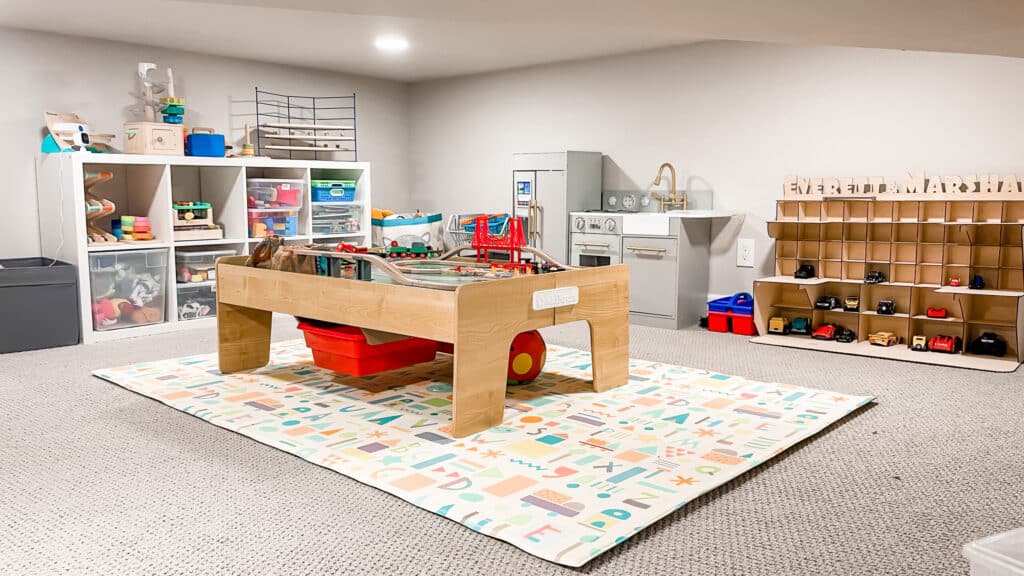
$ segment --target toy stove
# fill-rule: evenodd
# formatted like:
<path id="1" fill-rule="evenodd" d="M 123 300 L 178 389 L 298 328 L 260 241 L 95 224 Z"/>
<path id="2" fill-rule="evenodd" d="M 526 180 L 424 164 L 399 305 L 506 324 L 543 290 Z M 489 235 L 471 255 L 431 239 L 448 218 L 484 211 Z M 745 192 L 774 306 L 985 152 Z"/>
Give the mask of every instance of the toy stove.
<path id="1" fill-rule="evenodd" d="M 570 212 L 570 265 L 588 267 L 622 263 L 621 239 L 622 215 L 617 212 Z"/>
<path id="2" fill-rule="evenodd" d="M 221 227 L 214 223 L 212 206 L 208 203 L 200 202 L 189 202 L 175 201 L 173 205 L 173 225 L 175 241 L 190 240 L 212 240 L 221 239 L 225 236 Z"/>

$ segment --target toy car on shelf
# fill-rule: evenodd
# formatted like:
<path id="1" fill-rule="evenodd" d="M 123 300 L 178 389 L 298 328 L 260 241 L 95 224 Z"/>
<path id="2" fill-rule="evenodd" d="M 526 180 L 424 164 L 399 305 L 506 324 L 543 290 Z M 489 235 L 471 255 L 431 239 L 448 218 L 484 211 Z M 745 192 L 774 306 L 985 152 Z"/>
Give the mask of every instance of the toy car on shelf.
<path id="1" fill-rule="evenodd" d="M 830 310 L 842 307 L 841 306 L 838 298 L 834 296 L 821 296 L 816 301 L 815 308 L 821 310 Z"/>
<path id="2" fill-rule="evenodd" d="M 785 335 L 789 333 L 790 329 L 789 321 L 784 317 L 773 317 L 769 319 L 768 332 L 772 334 L 778 334 Z"/>
<path id="3" fill-rule="evenodd" d="M 797 269 L 794 274 L 794 278 L 799 279 L 810 279 L 816 276 L 815 266 L 808 264 L 801 264 Z"/>
<path id="4" fill-rule="evenodd" d="M 876 310 L 878 315 L 893 315 L 896 313 L 895 308 L 895 304 L 893 300 L 883 299 L 878 302 Z"/>
<path id="5" fill-rule="evenodd" d="M 826 323 L 815 328 L 812 334 L 812 338 L 820 340 L 832 340 L 835 338 L 836 328 L 837 328 L 835 324 L 830 324 Z"/>
<path id="6" fill-rule="evenodd" d="M 950 277 L 948 285 L 952 287 L 959 287 L 961 284 L 960 278 L 958 277 Z"/>
<path id="7" fill-rule="evenodd" d="M 928 347 L 928 340 L 926 336 L 920 335 L 915 335 L 912 339 L 910 349 L 914 351 L 927 351 Z"/>
<path id="8" fill-rule="evenodd" d="M 1007 341 L 997 334 L 992 332 L 985 332 L 973 341 L 968 348 L 968 352 L 972 354 L 996 356 L 1001 358 L 1007 354 Z"/>
<path id="9" fill-rule="evenodd" d="M 980 290 L 985 288 L 985 284 L 984 280 L 982 276 L 978 274 L 975 274 L 969 284 L 968 288 L 974 290 Z"/>
<path id="10" fill-rule="evenodd" d="M 870 344 L 886 347 L 893 346 L 899 343 L 899 337 L 891 332 L 885 331 L 879 331 L 881 332 L 870 333 L 868 339 Z"/>
<path id="11" fill-rule="evenodd" d="M 887 277 L 883 272 L 879 271 L 870 271 L 865 275 L 864 282 L 866 284 L 876 284 L 883 283 L 887 282 Z"/>
<path id="12" fill-rule="evenodd" d="M 948 317 L 948 311 L 944 308 L 938 308 L 928 307 L 926 311 L 926 316 L 929 318 L 933 318 L 944 319 Z"/>
<path id="13" fill-rule="evenodd" d="M 856 333 L 852 330 L 847 328 L 841 327 L 837 327 L 835 333 L 834 340 L 838 342 L 845 343 L 851 343 L 856 341 Z"/>
<path id="14" fill-rule="evenodd" d="M 859 296 L 846 296 L 843 302 L 843 308 L 845 311 L 854 312 L 859 311 L 860 300 Z"/>
<path id="15" fill-rule="evenodd" d="M 962 342 L 960 337 L 956 337 L 944 335 L 938 335 L 931 338 L 928 342 L 928 350 L 935 352 L 941 352 L 953 354 L 960 352 Z"/>
<path id="16" fill-rule="evenodd" d="M 799 318 L 794 318 L 790 325 L 790 334 L 809 335 L 811 332 L 811 324 L 810 319 L 801 317 Z"/>

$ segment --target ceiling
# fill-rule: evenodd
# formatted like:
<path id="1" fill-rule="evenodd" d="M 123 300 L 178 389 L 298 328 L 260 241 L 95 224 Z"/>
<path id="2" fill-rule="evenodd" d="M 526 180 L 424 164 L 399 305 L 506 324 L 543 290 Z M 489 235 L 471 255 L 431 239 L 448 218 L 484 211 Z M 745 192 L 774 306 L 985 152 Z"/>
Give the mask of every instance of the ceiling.
<path id="1" fill-rule="evenodd" d="M 211 0 L 180 1 L 136 0 L 50 0 L 44 8 L 27 0 L 0 0 L 0 25 L 18 28 L 121 41 L 409 81 L 414 81 L 601 56 L 716 39 L 889 48 L 985 54 L 1024 57 L 1024 2 L 1013 0 L 519 0 Z M 413 48 L 401 55 L 379 54 L 373 46 L 374 37 L 388 32 L 408 37 Z"/>

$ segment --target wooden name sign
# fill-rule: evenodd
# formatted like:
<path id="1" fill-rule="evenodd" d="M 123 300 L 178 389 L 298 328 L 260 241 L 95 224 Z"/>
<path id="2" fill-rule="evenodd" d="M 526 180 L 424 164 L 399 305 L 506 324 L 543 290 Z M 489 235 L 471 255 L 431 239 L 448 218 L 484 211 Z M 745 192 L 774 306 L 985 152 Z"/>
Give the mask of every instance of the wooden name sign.
<path id="1" fill-rule="evenodd" d="M 908 173 L 902 181 L 886 181 L 883 177 L 805 178 L 787 175 L 784 180 L 784 198 L 814 200 L 825 199 L 876 198 L 888 200 L 985 200 L 1024 200 L 1021 183 L 1024 177 L 1016 175 L 972 174 L 964 176 L 945 176 L 939 177 Z"/>

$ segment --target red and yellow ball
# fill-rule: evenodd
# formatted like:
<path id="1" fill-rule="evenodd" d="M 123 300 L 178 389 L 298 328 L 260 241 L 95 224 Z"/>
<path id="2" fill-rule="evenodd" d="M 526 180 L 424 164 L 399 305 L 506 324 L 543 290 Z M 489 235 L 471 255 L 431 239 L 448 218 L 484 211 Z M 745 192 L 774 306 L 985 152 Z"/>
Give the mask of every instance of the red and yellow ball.
<path id="1" fill-rule="evenodd" d="M 539 375 L 546 360 L 546 344 L 540 333 L 535 330 L 518 334 L 514 339 L 511 345 L 510 350 L 507 376 L 509 385 L 524 384 L 531 381 Z"/>

